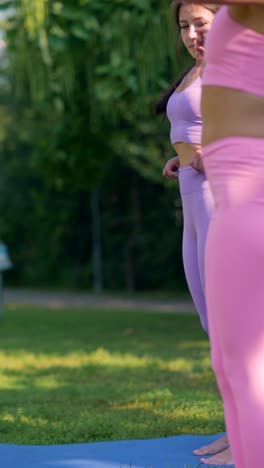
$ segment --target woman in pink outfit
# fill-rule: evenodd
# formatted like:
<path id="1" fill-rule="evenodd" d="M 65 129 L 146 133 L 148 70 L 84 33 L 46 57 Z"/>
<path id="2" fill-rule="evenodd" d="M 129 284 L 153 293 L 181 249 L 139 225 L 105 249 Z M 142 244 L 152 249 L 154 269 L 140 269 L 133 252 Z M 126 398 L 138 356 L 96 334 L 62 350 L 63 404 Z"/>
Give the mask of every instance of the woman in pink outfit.
<path id="1" fill-rule="evenodd" d="M 206 295 L 213 366 L 223 399 L 227 429 L 236 468 L 258 468 L 263 466 L 264 402 L 264 197 L 264 0 L 255 0 L 254 3 L 230 1 L 230 5 L 221 7 L 206 38 L 205 63 L 202 79 L 203 83 L 202 104 L 203 133 L 202 140 L 204 165 L 215 200 L 215 209 L 207 237 L 205 271 Z"/>

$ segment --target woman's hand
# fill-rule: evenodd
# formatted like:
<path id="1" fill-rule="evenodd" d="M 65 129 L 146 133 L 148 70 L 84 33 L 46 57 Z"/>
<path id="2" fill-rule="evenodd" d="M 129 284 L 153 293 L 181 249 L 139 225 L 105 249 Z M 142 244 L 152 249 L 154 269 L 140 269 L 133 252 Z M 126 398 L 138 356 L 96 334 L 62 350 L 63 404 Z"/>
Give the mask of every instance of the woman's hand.
<path id="1" fill-rule="evenodd" d="M 163 172 L 163 176 L 169 179 L 176 179 L 178 176 L 178 172 L 180 165 L 179 157 L 177 156 L 168 160 L 164 167 Z"/>
<path id="2" fill-rule="evenodd" d="M 196 30 L 197 36 L 197 40 L 195 46 L 195 48 L 197 56 L 202 57 L 203 57 L 205 49 L 204 45 L 206 36 L 210 29 L 211 25 L 207 25 L 207 23 L 205 26 L 197 27 Z"/>
<path id="3" fill-rule="evenodd" d="M 191 167 L 198 172 L 203 172 L 204 170 L 204 168 L 203 163 L 201 150 L 196 150 L 195 154 L 194 155 L 193 159 L 191 163 Z"/>

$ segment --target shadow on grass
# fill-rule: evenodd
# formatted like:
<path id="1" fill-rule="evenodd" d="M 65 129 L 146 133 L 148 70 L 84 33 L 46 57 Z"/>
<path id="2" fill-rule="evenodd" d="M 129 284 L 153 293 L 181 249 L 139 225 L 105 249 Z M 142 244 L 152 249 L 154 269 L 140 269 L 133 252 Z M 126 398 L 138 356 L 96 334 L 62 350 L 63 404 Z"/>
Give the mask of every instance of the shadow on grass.
<path id="1" fill-rule="evenodd" d="M 208 341 L 196 317 L 174 315 L 93 311 L 76 310 L 72 311 L 55 311 L 21 309 L 7 311 L 5 322 L 0 325 L 1 350 L 0 355 L 2 364 L 0 390 L 0 441 L 31 444 L 74 443 L 93 441 L 149 438 L 190 433 L 212 433 L 223 431 L 221 404 L 210 366 Z"/>

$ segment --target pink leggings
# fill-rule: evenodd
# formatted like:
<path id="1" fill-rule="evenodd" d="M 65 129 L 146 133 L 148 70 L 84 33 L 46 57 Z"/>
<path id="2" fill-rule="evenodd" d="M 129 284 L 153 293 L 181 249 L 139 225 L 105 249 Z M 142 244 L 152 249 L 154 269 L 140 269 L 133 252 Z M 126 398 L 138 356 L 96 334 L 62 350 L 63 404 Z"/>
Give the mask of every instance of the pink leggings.
<path id="1" fill-rule="evenodd" d="M 213 216 L 208 233 L 205 260 L 206 295 L 213 366 L 223 400 L 227 428 L 236 468 L 261 468 L 264 464 L 264 245 L 264 139 L 231 137 L 207 145 L 204 149 L 204 164 L 216 203 Z"/>

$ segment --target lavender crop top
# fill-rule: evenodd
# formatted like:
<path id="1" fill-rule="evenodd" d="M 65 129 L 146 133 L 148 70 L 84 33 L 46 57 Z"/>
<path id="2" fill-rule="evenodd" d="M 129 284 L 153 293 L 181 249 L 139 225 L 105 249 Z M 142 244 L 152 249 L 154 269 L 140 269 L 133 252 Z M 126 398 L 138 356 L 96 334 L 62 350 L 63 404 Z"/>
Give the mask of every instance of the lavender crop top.
<path id="1" fill-rule="evenodd" d="M 231 17 L 228 6 L 222 6 L 215 16 L 210 30 L 206 37 L 205 60 L 205 66 L 202 79 L 202 84 L 208 86 L 218 86 L 237 89 L 260 96 L 264 96 L 264 35 L 257 32 L 242 25 Z"/>
<path id="2" fill-rule="evenodd" d="M 173 92 L 168 101 L 166 112 L 171 125 L 170 137 L 172 145 L 179 142 L 194 144 L 201 144 L 202 123 L 201 114 L 201 79 L 199 76 L 193 83 L 181 92 Z"/>

